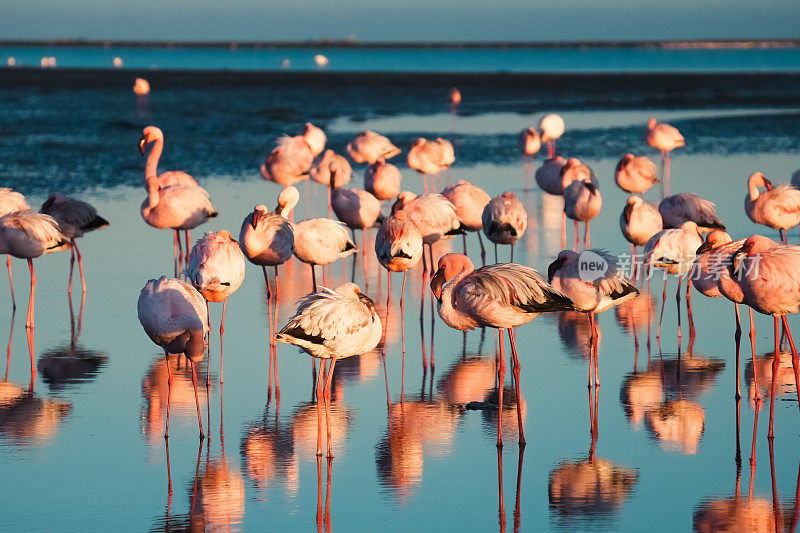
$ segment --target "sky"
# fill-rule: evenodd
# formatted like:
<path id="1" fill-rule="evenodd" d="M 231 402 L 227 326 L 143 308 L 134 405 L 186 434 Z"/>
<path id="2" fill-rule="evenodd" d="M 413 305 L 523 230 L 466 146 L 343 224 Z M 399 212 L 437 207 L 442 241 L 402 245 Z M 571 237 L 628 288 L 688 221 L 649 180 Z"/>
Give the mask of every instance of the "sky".
<path id="1" fill-rule="evenodd" d="M 101 39 L 216 40 L 300 40 L 328 38 L 343 39 L 352 36 L 361 41 L 496 41 L 500 40 L 545 41 L 723 38 L 800 38 L 800 0 L 761 0 L 757 2 L 736 0 L 441 0 L 327 0 L 282 1 L 268 0 L 128 0 L 0 0 L 0 38 L 78 38 Z"/>

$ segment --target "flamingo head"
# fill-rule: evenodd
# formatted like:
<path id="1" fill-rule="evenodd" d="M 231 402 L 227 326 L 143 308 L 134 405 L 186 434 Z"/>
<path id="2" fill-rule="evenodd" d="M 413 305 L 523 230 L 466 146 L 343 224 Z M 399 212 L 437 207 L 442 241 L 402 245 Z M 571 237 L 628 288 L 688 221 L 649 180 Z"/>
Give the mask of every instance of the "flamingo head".
<path id="1" fill-rule="evenodd" d="M 720 230 L 713 230 L 706 237 L 706 239 L 696 252 L 698 255 L 709 251 L 722 245 L 732 242 L 732 239 L 730 235 L 724 231 Z"/>
<path id="2" fill-rule="evenodd" d="M 347 282 L 335 288 L 334 291 L 349 298 L 360 301 L 364 305 L 374 314 L 376 313 L 373 300 L 362 292 L 357 284 Z"/>
<path id="3" fill-rule="evenodd" d="M 648 130 L 653 130 L 658 124 L 657 120 L 655 118 L 651 117 L 648 122 Z"/>
<path id="4" fill-rule="evenodd" d="M 397 199 L 393 205 L 391 211 L 393 215 L 400 210 L 404 208 L 406 203 L 413 200 L 418 197 L 415 193 L 408 191 L 403 191 L 398 195 Z"/>
<path id="5" fill-rule="evenodd" d="M 692 221 L 685 221 L 680 227 L 680 229 L 696 233 L 698 235 L 700 235 L 700 231 L 696 223 Z"/>
<path id="6" fill-rule="evenodd" d="M 138 145 L 140 153 L 144 156 L 146 145 L 159 139 L 163 139 L 163 132 L 158 128 L 154 126 L 148 126 L 143 129 L 143 133 L 139 140 Z"/>
<path id="7" fill-rule="evenodd" d="M 773 186 L 772 182 L 765 177 L 763 173 L 759 172 L 755 172 L 749 177 L 748 181 L 749 187 L 757 187 L 762 186 L 767 188 L 767 190 L 772 190 Z"/>
<path id="8" fill-rule="evenodd" d="M 564 266 L 575 261 L 579 257 L 578 253 L 571 250 L 562 250 L 557 257 L 548 267 L 548 283 L 551 283 L 557 272 Z"/>
<path id="9" fill-rule="evenodd" d="M 250 223 L 253 229 L 256 229 L 259 223 L 268 213 L 268 209 L 263 205 L 259 205 L 255 207 L 251 216 L 251 221 Z"/>
<path id="10" fill-rule="evenodd" d="M 775 241 L 764 236 L 760 235 L 753 235 L 747 239 L 739 250 L 733 254 L 732 261 L 733 273 L 741 277 L 741 263 L 745 258 L 768 250 L 778 245 Z M 756 263 L 755 268 L 758 268 Z"/>
<path id="11" fill-rule="evenodd" d="M 620 172 L 625 167 L 635 158 L 632 154 L 628 153 L 623 156 L 618 163 L 616 167 L 616 172 Z"/>
<path id="12" fill-rule="evenodd" d="M 466 255 L 455 253 L 448 253 L 440 258 L 438 262 L 438 269 L 431 280 L 430 285 L 432 292 L 439 302 L 441 302 L 443 286 L 451 279 L 463 272 L 469 272 L 473 270 L 474 266 Z"/>
<path id="13" fill-rule="evenodd" d="M 204 357 L 207 345 L 204 338 L 205 336 L 203 330 L 193 330 L 189 331 L 189 336 L 184 349 L 184 355 L 194 363 L 202 361 Z"/>
<path id="14" fill-rule="evenodd" d="M 293 185 L 288 187 L 285 187 L 278 197 L 278 204 L 275 211 L 285 218 L 287 218 L 289 214 L 297 204 L 299 200 L 299 192 Z"/>

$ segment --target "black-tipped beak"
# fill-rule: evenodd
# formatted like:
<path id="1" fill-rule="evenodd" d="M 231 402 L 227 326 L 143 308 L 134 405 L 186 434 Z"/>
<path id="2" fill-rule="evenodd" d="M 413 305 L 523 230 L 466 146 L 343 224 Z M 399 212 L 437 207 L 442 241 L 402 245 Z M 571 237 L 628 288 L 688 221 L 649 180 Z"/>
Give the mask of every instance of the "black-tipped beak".
<path id="1" fill-rule="evenodd" d="M 763 179 L 765 185 L 768 190 L 772 190 L 773 189 L 773 185 L 771 181 L 766 178 Z"/>
<path id="2" fill-rule="evenodd" d="M 548 267 L 548 283 L 552 283 L 554 277 L 556 272 L 561 268 L 565 261 L 565 258 L 560 258 L 552 262 Z"/>
<path id="3" fill-rule="evenodd" d="M 252 213 L 251 220 L 251 225 L 253 229 L 256 229 L 257 227 L 260 216 L 260 214 L 257 210 Z"/>
<path id="4" fill-rule="evenodd" d="M 139 150 L 141 155 L 144 155 L 147 142 L 147 138 L 143 135 L 139 140 L 138 145 Z"/>
<path id="5" fill-rule="evenodd" d="M 697 256 L 698 255 L 706 252 L 712 250 L 713 246 L 712 245 L 709 241 L 704 241 L 701 245 L 696 251 Z"/>
<path id="6" fill-rule="evenodd" d="M 446 281 L 445 277 L 444 270 L 439 268 L 431 280 L 430 284 L 431 290 L 436 299 L 441 303 L 442 299 L 442 289 Z"/>
<path id="7" fill-rule="evenodd" d="M 749 255 L 750 250 L 752 246 L 746 243 L 737 251 L 733 254 L 732 259 L 732 272 L 734 276 L 738 276 L 741 281 L 742 278 L 742 274 L 740 271 L 741 264 L 744 259 Z"/>

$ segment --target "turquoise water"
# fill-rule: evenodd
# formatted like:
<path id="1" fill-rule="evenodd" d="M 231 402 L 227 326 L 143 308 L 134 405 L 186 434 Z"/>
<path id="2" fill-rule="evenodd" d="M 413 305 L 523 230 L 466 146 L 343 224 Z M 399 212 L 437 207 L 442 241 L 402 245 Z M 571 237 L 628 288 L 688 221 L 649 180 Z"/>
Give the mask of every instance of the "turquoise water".
<path id="1" fill-rule="evenodd" d="M 18 47 L 14 48 L 0 48 L 0 60 L 5 64 L 8 57 L 14 57 L 17 66 L 39 66 L 43 57 L 55 57 L 58 67 L 111 68 L 115 57 L 122 59 L 122 67 L 136 69 L 182 69 L 281 70 L 284 59 L 289 61 L 288 69 L 300 71 L 317 70 L 314 55 L 322 54 L 330 60 L 325 70 L 339 71 L 458 72 L 617 72 L 796 71 L 800 70 L 800 48 L 740 49 L 701 49 L 697 50 L 608 48 L 564 49 L 329 49 L 324 48 L 241 50 L 221 49 L 65 48 Z"/>

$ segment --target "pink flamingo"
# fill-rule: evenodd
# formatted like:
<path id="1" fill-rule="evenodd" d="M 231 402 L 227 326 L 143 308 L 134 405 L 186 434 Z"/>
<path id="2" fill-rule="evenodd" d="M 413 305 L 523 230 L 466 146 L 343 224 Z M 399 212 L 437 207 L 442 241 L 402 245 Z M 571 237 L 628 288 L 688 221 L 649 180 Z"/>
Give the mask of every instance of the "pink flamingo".
<path id="1" fill-rule="evenodd" d="M 714 229 L 726 230 L 725 226 L 717 217 L 714 203 L 704 199 L 693 193 L 681 193 L 664 198 L 659 204 L 658 209 L 662 217 L 664 228 L 680 228 L 684 222 L 689 221 L 695 222 L 701 233 L 706 233 Z"/>
<path id="2" fill-rule="evenodd" d="M 491 327 L 499 329 L 500 339 L 499 396 L 498 405 L 502 406 L 503 385 L 505 377 L 505 361 L 503 344 L 503 330 L 507 328 L 512 351 L 514 379 L 517 399 L 521 398 L 519 387 L 521 367 L 516 348 L 514 328 L 531 321 L 542 313 L 574 309 L 570 299 L 553 288 L 532 268 L 512 263 L 489 265 L 475 270 L 472 262 L 464 255 L 451 253 L 439 258 L 438 268 L 430 283 L 431 290 L 439 302 L 438 314 L 448 326 L 460 331 L 468 331 L 478 327 Z M 525 441 L 522 423 L 521 404 L 517 401 L 517 413 L 520 445 L 524 447 Z M 498 416 L 497 446 L 502 447 L 502 416 Z"/>
<path id="3" fill-rule="evenodd" d="M 303 135 L 304 140 L 311 150 L 313 156 L 315 157 L 322 153 L 325 148 L 327 137 L 322 129 L 310 123 L 305 123 Z"/>
<path id="4" fill-rule="evenodd" d="M 598 335 L 595 314 L 607 310 L 639 295 L 635 285 L 621 271 L 614 256 L 606 252 L 594 249 L 580 254 L 575 251 L 562 250 L 548 268 L 548 282 L 572 301 L 575 310 L 587 313 L 592 331 L 589 370 L 589 386 L 592 387 L 592 362 L 594 362 L 594 385 L 599 386 L 599 377 L 597 357 L 597 349 Z M 583 270 L 579 263 L 590 261 L 602 267 L 596 271 Z"/>
<path id="5" fill-rule="evenodd" d="M 188 256 L 185 271 L 187 279 L 208 302 L 223 302 L 222 316 L 220 326 L 220 383 L 224 383 L 224 353 L 223 349 L 225 316 L 228 297 L 240 287 L 244 279 L 245 273 L 245 260 L 239 245 L 227 230 L 223 230 L 215 232 L 209 232 L 196 242 Z"/>
<path id="6" fill-rule="evenodd" d="M 638 270 L 637 246 L 644 246 L 651 237 L 663 229 L 662 217 L 652 204 L 646 203 L 641 197 L 631 196 L 627 200 L 626 205 L 620 216 L 620 229 L 626 240 L 631 243 L 632 249 L 631 259 L 634 270 Z M 638 274 L 633 277 L 638 278 Z"/>
<path id="7" fill-rule="evenodd" d="M 282 136 L 277 141 L 277 145 L 268 156 L 260 168 L 263 179 L 274 182 L 284 187 L 292 185 L 309 178 L 309 172 L 314 160 L 314 155 L 304 136 Z"/>
<path id="8" fill-rule="evenodd" d="M 293 225 L 294 239 L 294 255 L 301 261 L 309 265 L 311 269 L 313 291 L 317 291 L 317 286 L 315 274 L 315 265 L 322 265 L 324 274 L 324 266 L 356 252 L 357 248 L 348 235 L 347 226 L 340 222 L 325 218 L 306 219 Z"/>
<path id="9" fill-rule="evenodd" d="M 169 436 L 169 408 L 173 380 L 169 360 L 169 353 L 184 354 L 191 364 L 196 406 L 201 440 L 204 436 L 200 411 L 195 364 L 203 360 L 205 349 L 205 336 L 208 331 L 208 315 L 203 297 L 189 283 L 176 279 L 162 278 L 149 280 L 140 293 L 137 306 L 139 321 L 150 339 L 157 345 L 164 349 L 165 359 L 169 374 L 168 380 L 169 390 L 165 438 Z"/>
<path id="10" fill-rule="evenodd" d="M 797 314 L 800 309 L 800 276 L 797 271 L 800 264 L 800 246 L 790 245 L 776 245 L 771 239 L 758 235 L 753 235 L 747 239 L 740 249 L 733 255 L 733 272 L 741 278 L 739 282 L 744 296 L 744 303 L 760 313 L 774 316 L 774 353 L 772 373 L 769 429 L 768 438 L 774 438 L 773 428 L 776 376 L 779 372 L 779 321 L 782 321 L 792 353 L 792 361 L 799 402 L 800 400 L 800 376 L 797 371 L 800 362 L 786 316 L 788 314 Z"/>
<path id="11" fill-rule="evenodd" d="M 742 301 L 741 289 L 735 281 L 731 279 L 729 272 L 730 261 L 734 253 L 738 251 L 744 243 L 745 239 L 732 241 L 730 235 L 721 230 L 715 230 L 707 234 L 705 242 L 698 248 L 690 278 L 695 289 L 703 295 L 713 298 L 723 296 L 722 287 L 723 283 L 728 284 L 732 283 L 737 286 L 733 289 L 739 296 L 735 298 L 729 298 L 734 304 L 736 326 L 735 337 L 739 338 L 741 334 L 741 327 L 739 305 Z M 737 350 L 736 371 L 736 389 L 735 396 L 737 400 L 742 397 L 739 380 L 740 372 L 740 366 L 739 355 Z M 751 341 L 754 341 L 754 329 L 751 329 Z M 749 308 L 752 328 L 752 308 Z"/>
<path id="12" fill-rule="evenodd" d="M 464 227 L 457 214 L 455 206 L 441 194 L 428 194 L 420 196 L 408 191 L 402 191 L 392 208 L 392 213 L 396 214 L 399 210 L 405 210 L 409 218 L 416 226 L 422 236 L 424 244 L 428 245 L 431 271 L 433 270 L 432 244 L 438 241 L 449 239 L 456 235 L 464 233 Z M 428 266 L 423 255 L 423 278 L 428 270 Z"/>
<path id="13" fill-rule="evenodd" d="M 377 346 L 382 336 L 382 325 L 372 300 L 360 291 L 359 287 L 352 283 L 346 283 L 333 290 L 322 286 L 320 291 L 306 295 L 298 301 L 296 313 L 276 336 L 278 341 L 298 346 L 313 357 L 321 359 L 320 371 L 321 377 L 325 372 L 326 361 L 330 360 L 324 392 L 321 390 L 322 378 L 318 381 L 317 390 L 318 429 L 317 438 L 317 455 L 322 456 L 321 441 L 322 427 L 319 407 L 324 398 L 327 430 L 328 458 L 333 457 L 330 423 L 330 393 L 335 364 L 338 359 L 364 354 Z"/>
<path id="14" fill-rule="evenodd" d="M 183 251 L 178 256 L 180 245 L 179 230 L 185 230 L 186 236 L 186 249 L 188 255 L 190 239 L 189 231 L 212 218 L 216 217 L 218 213 L 211 203 L 207 192 L 199 186 L 185 185 L 174 185 L 161 188 L 157 177 L 146 178 L 148 196 L 141 205 L 141 215 L 147 224 L 160 229 L 172 228 L 175 233 L 175 259 L 176 271 L 183 260 Z"/>
<path id="15" fill-rule="evenodd" d="M 680 292 L 683 275 L 691 270 L 698 249 L 702 243 L 697 224 L 691 221 L 687 221 L 679 228 L 665 229 L 652 236 L 645 245 L 645 264 L 650 266 L 651 272 L 653 267 L 665 270 L 664 287 L 660 317 L 656 338 L 660 340 L 660 332 L 666 298 L 667 278 L 666 274 L 679 275 L 679 281 L 676 294 L 678 312 L 678 338 L 681 339 L 680 304 Z M 687 304 L 691 335 L 694 331 L 692 320 L 690 285 L 687 284 Z M 688 284 L 692 280 L 687 279 Z"/>
<path id="16" fill-rule="evenodd" d="M 410 220 L 405 210 L 399 210 L 379 226 L 375 242 L 375 252 L 379 262 L 387 269 L 387 329 L 389 321 L 388 317 L 391 299 L 391 272 L 403 272 L 403 281 L 400 300 L 402 345 L 403 357 L 401 387 L 401 399 L 404 381 L 405 346 L 404 327 L 404 296 L 408 269 L 415 267 L 423 255 L 423 241 L 422 236 L 414 223 Z"/>
<path id="17" fill-rule="evenodd" d="M 381 215 L 381 202 L 366 190 L 337 188 L 336 181 L 337 172 L 331 172 L 330 186 L 332 193 L 332 206 L 337 218 L 346 224 L 351 230 L 354 237 L 356 228 L 362 231 L 362 251 L 365 273 L 365 285 L 367 281 L 367 259 L 365 230 L 374 227 Z"/>
<path id="18" fill-rule="evenodd" d="M 34 272 L 32 260 L 44 254 L 54 252 L 65 249 L 69 242 L 61 232 L 58 223 L 51 216 L 29 210 L 23 210 L 8 214 L 0 218 L 0 254 L 8 254 L 21 259 L 27 259 L 31 278 L 29 303 L 26 320 L 26 326 L 31 366 L 31 388 L 35 380 L 36 372 L 34 361 L 33 343 L 35 295 L 36 278 Z"/>
<path id="19" fill-rule="evenodd" d="M 563 195 L 563 184 L 561 172 L 564 167 L 567 163 L 566 159 L 560 156 L 547 159 L 537 170 L 535 174 L 536 183 L 546 192 L 553 195 L 559 196 Z"/>
<path id="20" fill-rule="evenodd" d="M 513 192 L 507 191 L 490 200 L 485 206 L 481 215 L 483 232 L 495 246 L 495 259 L 497 263 L 497 244 L 509 244 L 511 248 L 511 259 L 513 263 L 514 245 L 523 235 L 527 227 L 527 214 L 522 204 Z"/>
<path id="21" fill-rule="evenodd" d="M 347 151 L 354 162 L 371 164 L 380 159 L 389 159 L 399 154 L 402 151 L 390 142 L 388 138 L 369 130 L 367 130 L 357 135 L 347 146 Z"/>
<path id="22" fill-rule="evenodd" d="M 662 164 L 662 195 L 670 195 L 670 153 L 673 149 L 685 146 L 685 141 L 683 135 L 674 127 L 668 124 L 664 123 L 659 124 L 655 118 L 650 118 L 645 136 L 645 140 L 648 145 L 659 150 L 661 154 Z"/>
<path id="23" fill-rule="evenodd" d="M 481 232 L 483 225 L 482 217 L 485 208 L 492 198 L 482 189 L 465 180 L 459 180 L 456 184 L 447 186 L 442 192 L 442 195 L 450 201 L 455 207 L 457 216 L 461 220 L 466 231 L 476 232 L 481 249 L 481 255 L 482 263 L 485 264 L 485 249 L 482 241 Z M 467 255 L 466 237 L 465 233 L 463 237 L 464 243 L 464 254 Z"/>
<path id="24" fill-rule="evenodd" d="M 309 173 L 312 180 L 328 187 L 328 191 L 329 217 L 331 213 L 331 190 L 332 178 L 335 173 L 335 187 L 342 187 L 352 179 L 352 167 L 345 157 L 337 154 L 332 150 L 328 149 L 315 158 Z"/>
<path id="25" fill-rule="evenodd" d="M 602 207 L 602 198 L 596 183 L 591 178 L 591 174 L 582 174 L 581 177 L 574 179 L 564 190 L 564 212 L 566 216 L 574 221 L 574 251 L 579 250 L 579 221 L 584 221 L 585 225 L 584 236 L 584 245 L 586 249 L 590 248 L 590 221 L 598 215 Z M 568 167 L 565 167 L 564 176 L 576 169 Z"/>
<path id="26" fill-rule="evenodd" d="M 88 232 L 103 228 L 109 225 L 108 221 L 97 214 L 96 209 L 88 203 L 70 198 L 58 193 L 50 196 L 41 207 L 40 212 L 52 216 L 58 223 L 61 231 L 70 241 L 71 254 L 68 293 L 71 294 L 71 286 L 73 269 L 76 253 L 78 261 L 81 280 L 82 290 L 85 294 L 86 290 L 81 254 L 78 248 L 76 239 Z"/>
<path id="27" fill-rule="evenodd" d="M 460 91 L 455 87 L 451 87 L 448 92 L 448 100 L 450 104 L 451 113 L 455 114 L 457 112 L 457 108 L 458 104 L 462 101 L 462 95 Z"/>
<path id="28" fill-rule="evenodd" d="M 547 143 L 548 149 L 548 159 L 556 157 L 555 148 L 556 140 L 564 134 L 565 130 L 565 124 L 563 118 L 556 114 L 549 114 L 542 117 L 538 124 L 542 143 Z"/>
<path id="29" fill-rule="evenodd" d="M 272 394 L 272 376 L 274 370 L 276 397 L 280 400 L 280 393 L 277 368 L 277 360 L 273 348 L 276 344 L 275 335 L 277 324 L 278 267 L 290 259 L 294 248 L 294 235 L 291 223 L 288 220 L 288 215 L 299 200 L 299 193 L 295 187 L 289 186 L 280 193 L 275 211 L 270 213 L 264 205 L 258 205 L 243 221 L 239 238 L 239 246 L 249 261 L 262 267 L 268 296 L 268 322 L 270 351 L 268 396 Z M 275 271 L 275 297 L 268 279 L 267 266 L 273 266 Z M 273 314 L 273 297 L 275 301 Z"/>
<path id="30" fill-rule="evenodd" d="M 385 162 L 383 158 L 378 158 L 375 162 L 370 164 L 365 170 L 364 183 L 364 189 L 372 194 L 381 201 L 394 199 L 400 192 L 402 176 L 399 170 L 396 166 Z"/>
<path id="31" fill-rule="evenodd" d="M 631 154 L 625 154 L 618 163 L 615 169 L 615 182 L 622 190 L 631 194 L 638 194 L 642 195 L 650 189 L 654 184 L 658 183 L 656 165 L 647 156 L 640 156 L 636 157 Z"/>
<path id="32" fill-rule="evenodd" d="M 424 193 L 428 194 L 428 175 L 433 180 L 435 175 L 444 170 L 448 170 L 455 160 L 453 147 L 451 143 L 441 138 L 432 141 L 419 137 L 411 146 L 407 155 L 407 160 L 408 166 L 424 176 Z M 431 187 L 435 194 L 435 181 L 433 181 Z"/>
<path id="33" fill-rule="evenodd" d="M 30 208 L 22 194 L 9 188 L 0 188 L 0 218 L 4 216 L 18 211 L 29 210 Z M 7 253 L 6 259 L 12 304 L 12 309 L 15 310 L 16 306 L 13 285 L 13 280 L 10 262 L 10 257 Z"/>
<path id="34" fill-rule="evenodd" d="M 774 229 L 779 229 L 781 241 L 787 244 L 788 230 L 800 224 L 800 190 L 789 184 L 785 184 L 774 187 L 770 181 L 766 179 L 763 173 L 757 172 L 751 175 L 748 180 L 748 194 L 745 198 L 745 211 L 748 217 L 755 223 L 765 225 Z M 758 189 L 759 186 L 767 187 L 767 191 L 760 193 Z"/>
<path id="35" fill-rule="evenodd" d="M 138 143 L 140 153 L 144 155 L 146 147 L 150 142 L 154 143 L 153 147 L 148 155 L 145 170 L 145 186 L 147 186 L 147 179 L 153 177 L 157 177 L 159 186 L 162 188 L 174 185 L 198 185 L 195 179 L 184 171 L 169 171 L 159 174 L 157 168 L 159 160 L 163 150 L 164 140 L 164 136 L 162 130 L 154 126 L 148 126 L 143 129 L 143 134 Z"/>
<path id="36" fill-rule="evenodd" d="M 518 136 L 518 143 L 519 149 L 524 158 L 533 159 L 541 148 L 542 141 L 539 132 L 532 126 L 521 131 Z"/>

